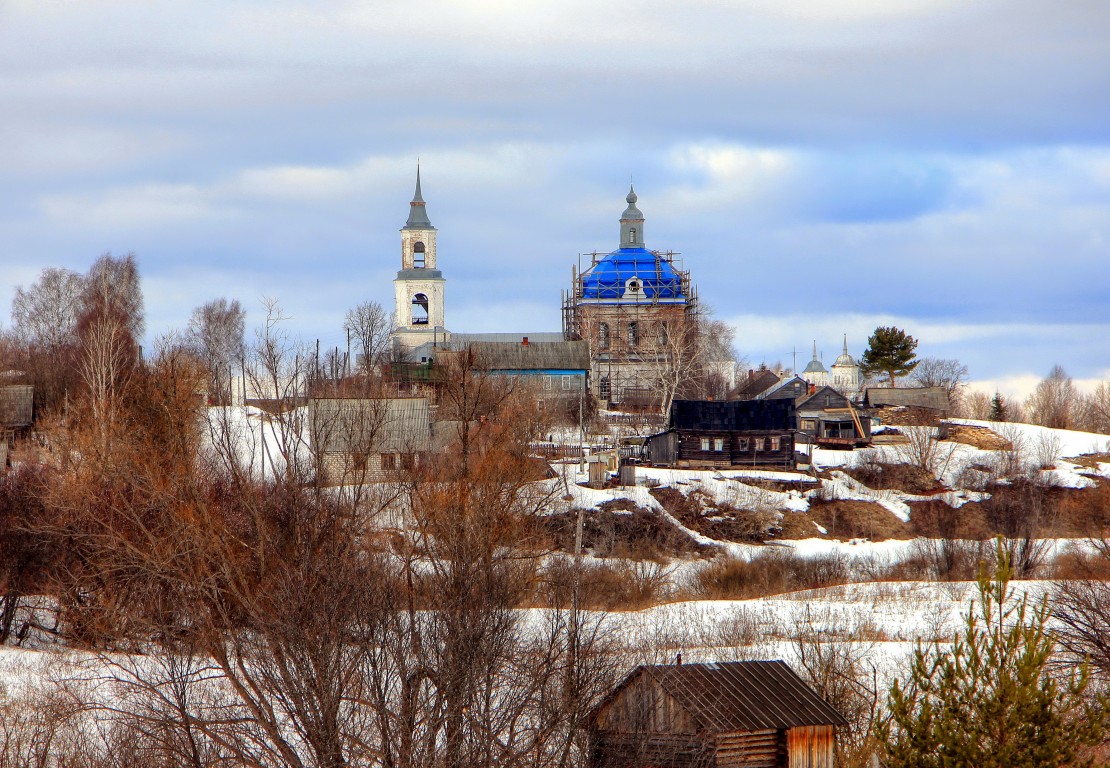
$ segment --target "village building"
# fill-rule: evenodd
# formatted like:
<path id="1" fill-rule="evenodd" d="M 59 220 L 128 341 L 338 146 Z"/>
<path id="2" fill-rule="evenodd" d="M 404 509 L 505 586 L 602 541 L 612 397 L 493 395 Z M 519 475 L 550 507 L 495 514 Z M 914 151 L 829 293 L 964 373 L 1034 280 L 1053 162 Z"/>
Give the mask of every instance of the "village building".
<path id="1" fill-rule="evenodd" d="M 757 466 L 793 470 L 796 466 L 794 431 L 795 413 L 793 399 L 777 399 L 738 401 L 708 401 L 676 400 L 672 405 L 668 429 L 645 439 L 641 458 L 654 465 L 695 468 L 715 468 L 739 466 Z"/>
<path id="2" fill-rule="evenodd" d="M 591 359 L 591 389 L 603 407 L 649 405 L 657 401 L 659 377 L 675 354 L 684 354 L 681 346 L 690 334 L 697 311 L 697 295 L 689 274 L 679 266 L 675 253 L 647 249 L 644 230 L 645 217 L 636 204 L 638 197 L 631 187 L 626 199 L 627 207 L 621 216 L 619 248 L 607 254 L 591 253 L 591 265 L 574 270 L 571 290 L 564 292 L 562 300 L 563 332 L 568 340 L 588 341 Z"/>
<path id="3" fill-rule="evenodd" d="M 871 418 L 861 415 L 847 396 L 830 386 L 824 386 L 796 400 L 796 428 L 819 446 L 831 448 L 852 448 L 869 444 L 871 440 Z"/>
<path id="4" fill-rule="evenodd" d="M 428 401 L 425 397 L 322 397 L 309 400 L 311 442 L 320 480 L 327 484 L 357 484 L 395 479 L 402 471 L 410 471 L 422 465 L 437 442 Z"/>
<path id="5" fill-rule="evenodd" d="M 776 385 L 782 380 L 780 376 L 774 372 L 765 368 L 749 370 L 747 376 L 739 383 L 734 398 L 742 400 L 754 399 L 764 392 Z"/>
<path id="6" fill-rule="evenodd" d="M 744 661 L 740 662 L 637 666 L 589 715 L 587 722 L 591 768 L 624 768 L 631 765 L 646 768 L 833 768 L 836 730 L 848 724 L 841 714 L 812 690 L 788 665 L 781 661 Z"/>
<path id="7" fill-rule="evenodd" d="M 29 433 L 33 418 L 33 401 L 34 389 L 33 385 L 18 384 L 0 386 L 0 474 L 5 470 L 9 462 L 9 451 L 17 438 L 25 436 Z"/>
<path id="8" fill-rule="evenodd" d="M 951 406 L 947 391 L 944 387 L 889 388 L 886 387 L 868 387 L 864 393 L 864 402 L 881 423 L 899 425 L 936 425 L 940 420 L 949 416 Z"/>

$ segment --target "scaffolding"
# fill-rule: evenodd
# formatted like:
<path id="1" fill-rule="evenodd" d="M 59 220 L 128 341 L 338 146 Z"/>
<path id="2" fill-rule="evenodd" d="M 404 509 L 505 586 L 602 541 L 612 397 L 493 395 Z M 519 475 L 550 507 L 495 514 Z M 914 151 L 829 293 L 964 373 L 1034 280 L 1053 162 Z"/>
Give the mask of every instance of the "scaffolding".
<path id="1" fill-rule="evenodd" d="M 567 340 L 585 340 L 589 342 L 592 367 L 592 391 L 602 402 L 633 409 L 652 407 L 657 394 L 649 384 L 661 361 L 660 346 L 652 338 L 647 324 L 659 321 L 661 316 L 672 318 L 680 315 L 686 323 L 699 312 L 697 290 L 677 251 L 649 251 L 654 257 L 654 270 L 644 273 L 642 262 L 623 268 L 620 258 L 613 259 L 604 276 L 593 281 L 587 290 L 587 280 L 605 259 L 616 254 L 595 252 L 579 253 L 577 266 L 572 265 L 571 289 L 561 291 L 563 336 Z M 630 296 L 626 287 L 636 277 L 648 282 L 652 292 L 634 291 Z M 588 257 L 590 265 L 583 271 L 583 261 Z"/>

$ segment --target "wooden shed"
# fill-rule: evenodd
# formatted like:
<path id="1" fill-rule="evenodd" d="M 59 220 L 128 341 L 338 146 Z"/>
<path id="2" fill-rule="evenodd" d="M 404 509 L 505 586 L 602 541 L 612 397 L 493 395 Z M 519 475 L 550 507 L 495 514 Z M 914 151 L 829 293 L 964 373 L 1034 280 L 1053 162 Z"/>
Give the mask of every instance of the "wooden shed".
<path id="1" fill-rule="evenodd" d="M 821 698 L 782 661 L 748 661 L 742 662 L 639 666 L 589 715 L 590 755 L 592 768 L 778 768 L 833 768 L 835 728 L 847 724 L 843 717 Z"/>

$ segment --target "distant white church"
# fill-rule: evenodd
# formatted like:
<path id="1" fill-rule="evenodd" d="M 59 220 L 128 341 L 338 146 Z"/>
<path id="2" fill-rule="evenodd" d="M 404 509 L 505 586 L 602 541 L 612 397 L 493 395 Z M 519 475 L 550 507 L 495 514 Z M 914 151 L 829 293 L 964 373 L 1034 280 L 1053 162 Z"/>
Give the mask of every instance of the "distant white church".
<path id="1" fill-rule="evenodd" d="M 818 388 L 825 386 L 830 386 L 845 395 L 853 395 L 859 393 L 861 385 L 860 365 L 848 352 L 847 340 L 845 334 L 842 354 L 838 356 L 831 369 L 826 369 L 819 357 L 815 340 L 813 347 L 813 358 L 807 365 L 800 375 L 806 382 Z"/>

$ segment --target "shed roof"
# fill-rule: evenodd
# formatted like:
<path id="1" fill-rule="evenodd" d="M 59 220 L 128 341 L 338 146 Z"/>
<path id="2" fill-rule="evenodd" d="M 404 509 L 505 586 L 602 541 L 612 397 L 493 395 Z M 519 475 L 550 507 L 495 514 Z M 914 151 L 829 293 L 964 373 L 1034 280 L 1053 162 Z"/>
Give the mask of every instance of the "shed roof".
<path id="1" fill-rule="evenodd" d="M 370 453 L 391 453 L 427 450 L 431 441 L 428 400 L 424 397 L 410 398 L 318 398 L 311 401 L 313 443 L 317 450 L 324 452 Z"/>
<path id="2" fill-rule="evenodd" d="M 674 400 L 670 415 L 670 426 L 675 429 L 690 430 L 734 431 L 753 430 L 790 430 L 794 411 L 794 402 L 789 399 L 772 399 L 766 400 L 712 401 L 688 400 Z"/>
<path id="3" fill-rule="evenodd" d="M 33 408 L 33 385 L 8 385 L 0 387 L 0 426 L 9 428 L 29 426 L 32 422 Z"/>
<path id="4" fill-rule="evenodd" d="M 595 712 L 599 711 L 640 675 L 649 675 L 708 731 L 727 732 L 790 728 L 817 725 L 847 725 L 843 716 L 812 689 L 782 660 L 650 666 L 639 666 L 617 687 Z"/>
<path id="5" fill-rule="evenodd" d="M 759 371 L 750 372 L 748 378 L 739 388 L 737 394 L 742 399 L 753 398 L 780 382 L 780 377 L 772 371 L 768 370 L 761 370 Z"/>
<path id="6" fill-rule="evenodd" d="M 865 400 L 868 405 L 873 407 L 888 406 L 902 406 L 926 408 L 939 411 L 947 411 L 951 408 L 946 390 L 942 387 L 920 387 L 918 388 L 866 388 L 865 393 Z"/>
<path id="7" fill-rule="evenodd" d="M 798 412 L 803 413 L 822 411 L 828 409 L 844 410 L 850 407 L 850 401 L 841 393 L 829 386 L 824 386 L 817 389 L 813 394 L 805 396 L 795 401 Z"/>
<path id="8" fill-rule="evenodd" d="M 590 358 L 588 342 L 583 341 L 530 342 L 526 344 L 517 342 L 477 342 L 467 345 L 477 355 L 482 368 L 492 371 L 523 371 L 566 370 L 586 372 L 590 369 Z"/>

